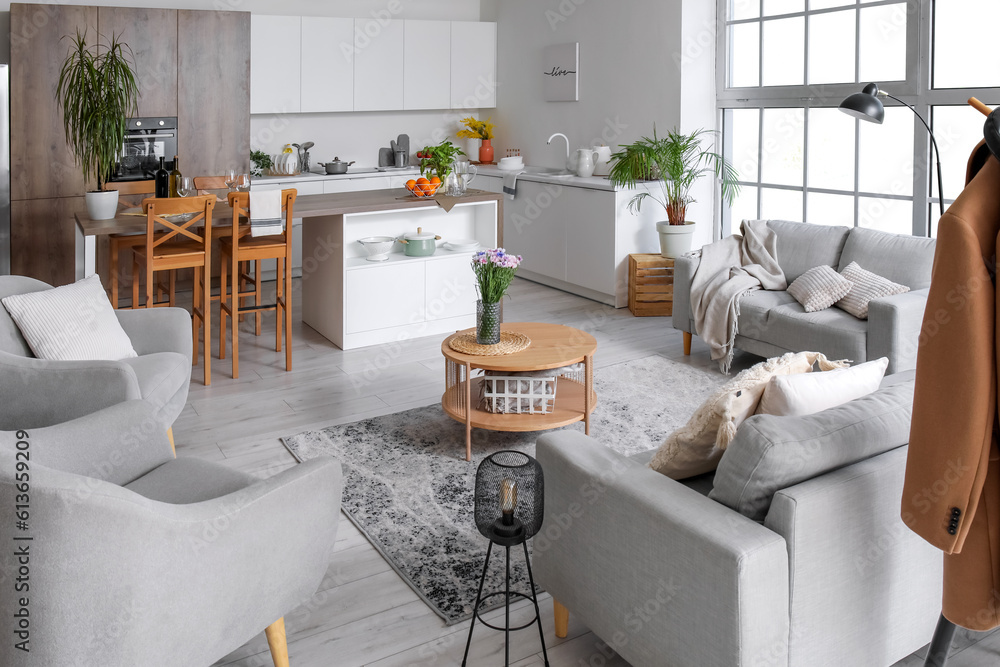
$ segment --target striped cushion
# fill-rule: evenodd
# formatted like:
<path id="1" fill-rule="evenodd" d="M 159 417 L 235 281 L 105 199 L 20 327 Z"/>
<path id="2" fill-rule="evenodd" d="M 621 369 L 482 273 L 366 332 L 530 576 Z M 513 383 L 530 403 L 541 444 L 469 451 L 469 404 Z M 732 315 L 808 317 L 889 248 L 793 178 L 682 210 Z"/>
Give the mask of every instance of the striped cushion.
<path id="1" fill-rule="evenodd" d="M 8 296 L 2 302 L 37 358 L 51 360 L 117 360 L 137 356 L 129 338 L 121 326 L 98 276 L 94 275 L 73 284 L 42 291 Z"/>
<path id="2" fill-rule="evenodd" d="M 806 312 L 814 312 L 826 309 L 846 296 L 852 288 L 852 283 L 846 278 L 836 272 L 831 266 L 821 265 L 808 270 L 797 278 L 787 289 L 788 293 L 800 303 Z"/>
<path id="3" fill-rule="evenodd" d="M 847 295 L 836 303 L 837 307 L 860 319 L 867 319 L 870 300 L 904 293 L 909 291 L 909 287 L 895 283 L 883 277 L 862 268 L 855 262 L 851 262 L 842 272 L 842 276 L 853 283 L 853 287 Z"/>

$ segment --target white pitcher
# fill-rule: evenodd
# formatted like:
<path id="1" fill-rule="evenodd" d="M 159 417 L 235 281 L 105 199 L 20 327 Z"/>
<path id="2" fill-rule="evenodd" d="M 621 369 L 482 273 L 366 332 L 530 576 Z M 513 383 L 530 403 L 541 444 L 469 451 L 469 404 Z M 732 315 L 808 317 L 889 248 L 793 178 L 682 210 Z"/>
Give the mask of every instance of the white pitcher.
<path id="1" fill-rule="evenodd" d="M 596 154 L 595 163 L 596 161 L 594 175 L 601 176 L 609 176 L 612 152 L 610 145 L 594 145 L 592 149 Z"/>
<path id="2" fill-rule="evenodd" d="M 598 153 L 590 149 L 582 148 L 576 152 L 576 172 L 579 177 L 589 177 L 594 175 L 596 163 L 598 157 Z"/>

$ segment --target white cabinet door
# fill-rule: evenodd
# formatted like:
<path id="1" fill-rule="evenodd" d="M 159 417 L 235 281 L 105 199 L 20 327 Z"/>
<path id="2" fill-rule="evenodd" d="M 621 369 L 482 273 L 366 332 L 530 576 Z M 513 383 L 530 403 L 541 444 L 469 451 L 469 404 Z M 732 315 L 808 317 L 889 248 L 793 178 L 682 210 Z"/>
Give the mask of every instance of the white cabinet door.
<path id="1" fill-rule="evenodd" d="M 493 193 L 501 193 L 503 180 L 501 177 L 481 175 L 477 175 L 470 187 L 484 190 Z"/>
<path id="2" fill-rule="evenodd" d="M 451 22 L 445 21 L 420 21 L 406 20 L 404 34 L 404 109 L 448 109 L 450 104 Z"/>
<path id="3" fill-rule="evenodd" d="M 496 24 L 488 22 L 451 22 L 451 109 L 496 108 Z"/>
<path id="4" fill-rule="evenodd" d="M 523 255 L 522 267 L 528 272 L 565 281 L 567 264 L 567 227 L 570 223 L 563 216 L 563 206 L 559 204 L 572 188 L 555 185 L 519 180 L 517 196 L 513 201 L 504 201 L 504 246 L 510 253 Z"/>
<path id="5" fill-rule="evenodd" d="M 477 297 L 474 274 L 470 267 L 471 255 L 462 255 L 457 257 L 426 262 L 425 311 L 427 321 L 438 320 L 475 314 Z"/>
<path id="6" fill-rule="evenodd" d="M 349 50 L 354 40 L 354 18 L 304 17 L 301 23 L 301 112 L 331 112 L 352 111 L 354 107 L 354 53 L 344 51 Z"/>
<path id="7" fill-rule="evenodd" d="M 395 19 L 355 19 L 354 58 L 354 111 L 399 110 L 403 108 L 404 26 L 404 21 Z"/>
<path id="8" fill-rule="evenodd" d="M 350 270 L 346 272 L 345 333 L 349 334 L 419 323 L 424 320 L 424 274 L 426 262 L 417 261 L 387 264 L 369 269 Z"/>
<path id="9" fill-rule="evenodd" d="M 389 178 L 382 176 L 361 178 L 328 180 L 324 181 L 323 192 L 327 194 L 332 193 L 340 193 L 373 190 L 386 189 L 390 187 Z"/>
<path id="10" fill-rule="evenodd" d="M 276 16 L 251 14 L 251 113 L 295 113 L 300 111 L 301 49 L 301 16 Z"/>
<path id="11" fill-rule="evenodd" d="M 551 213 L 566 220 L 567 257 L 566 282 L 609 295 L 616 295 L 615 235 L 616 231 L 616 200 L 614 193 L 583 188 L 567 187 L 552 207 Z"/>

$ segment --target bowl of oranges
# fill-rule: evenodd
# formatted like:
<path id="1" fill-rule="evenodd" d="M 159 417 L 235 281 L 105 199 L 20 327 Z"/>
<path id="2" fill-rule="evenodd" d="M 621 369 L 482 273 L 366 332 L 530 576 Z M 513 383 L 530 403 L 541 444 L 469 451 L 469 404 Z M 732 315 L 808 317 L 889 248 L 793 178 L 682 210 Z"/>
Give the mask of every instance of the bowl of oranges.
<path id="1" fill-rule="evenodd" d="M 423 177 L 416 179 L 410 179 L 405 184 L 407 191 L 413 196 L 418 198 L 433 197 L 442 186 L 442 181 L 438 176 L 433 176 L 429 179 Z"/>

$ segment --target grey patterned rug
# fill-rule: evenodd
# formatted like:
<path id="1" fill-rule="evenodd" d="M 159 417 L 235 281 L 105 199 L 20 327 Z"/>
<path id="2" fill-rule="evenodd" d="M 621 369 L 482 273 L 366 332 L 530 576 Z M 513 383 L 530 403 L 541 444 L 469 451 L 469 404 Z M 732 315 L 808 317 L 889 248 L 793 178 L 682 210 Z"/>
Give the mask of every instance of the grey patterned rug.
<path id="1" fill-rule="evenodd" d="M 476 468 L 485 456 L 507 448 L 534 454 L 534 443 L 540 433 L 505 433 L 473 429 L 473 462 L 464 461 L 465 428 L 435 405 L 282 438 L 285 445 L 300 462 L 324 453 L 342 461 L 345 475 L 343 511 L 412 588 L 449 626 L 470 617 L 488 543 L 474 526 L 473 493 Z M 594 382 L 599 401 L 591 419 L 591 435 L 612 449 L 628 456 L 657 447 L 667 434 L 684 423 L 705 397 L 726 379 L 715 369 L 707 370 L 655 356 L 597 369 Z M 503 550 L 495 549 L 483 593 L 503 589 L 504 573 Z M 512 549 L 512 588 L 526 593 L 528 586 L 523 551 Z M 566 428 L 584 430 L 581 422 Z"/>

